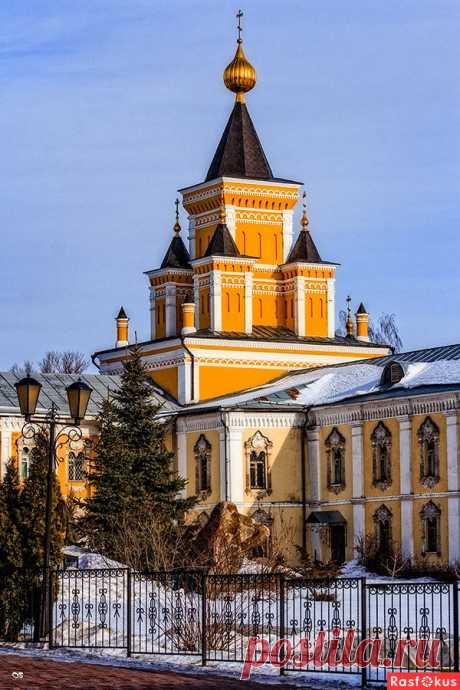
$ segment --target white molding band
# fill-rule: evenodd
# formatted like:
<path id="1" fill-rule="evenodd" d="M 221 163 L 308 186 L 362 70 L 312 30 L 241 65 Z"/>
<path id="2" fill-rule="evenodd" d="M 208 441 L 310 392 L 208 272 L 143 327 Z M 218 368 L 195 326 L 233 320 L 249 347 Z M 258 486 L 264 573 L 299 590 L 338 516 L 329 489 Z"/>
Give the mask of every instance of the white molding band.
<path id="1" fill-rule="evenodd" d="M 221 271 L 214 270 L 211 274 L 210 297 L 210 312 L 211 310 L 210 318 L 211 322 L 210 326 L 212 331 L 222 331 L 222 305 L 221 282 Z"/>
<path id="2" fill-rule="evenodd" d="M 245 331 L 248 335 L 252 333 L 253 323 L 253 277 L 252 273 L 245 273 L 244 279 L 244 283 L 245 317 Z"/>
<path id="3" fill-rule="evenodd" d="M 327 279 L 327 315 L 328 333 L 328 337 L 331 338 L 335 337 L 335 278 Z"/>
<path id="4" fill-rule="evenodd" d="M 305 280 L 303 276 L 295 276 L 295 332 L 300 337 L 304 337 L 306 332 L 305 293 Z"/>
<path id="5" fill-rule="evenodd" d="M 176 335 L 176 284 L 166 284 L 165 289 L 165 299 L 166 321 L 166 337 L 171 337 Z"/>

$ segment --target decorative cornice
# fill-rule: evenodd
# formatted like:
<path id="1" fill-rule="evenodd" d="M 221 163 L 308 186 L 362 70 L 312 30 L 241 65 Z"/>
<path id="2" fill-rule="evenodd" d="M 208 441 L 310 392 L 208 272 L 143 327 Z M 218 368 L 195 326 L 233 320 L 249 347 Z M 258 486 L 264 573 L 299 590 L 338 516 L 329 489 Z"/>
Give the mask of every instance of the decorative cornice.
<path id="1" fill-rule="evenodd" d="M 420 415 L 444 412 L 453 412 L 459 409 L 459 405 L 455 395 L 442 393 L 438 394 L 433 393 L 428 396 L 419 396 L 413 395 L 408 391 L 407 397 L 403 399 L 399 398 L 351 403 L 344 402 L 341 406 L 315 408 L 310 411 L 314 422 L 320 426 L 327 426 L 400 417 L 405 417 L 409 415 Z"/>

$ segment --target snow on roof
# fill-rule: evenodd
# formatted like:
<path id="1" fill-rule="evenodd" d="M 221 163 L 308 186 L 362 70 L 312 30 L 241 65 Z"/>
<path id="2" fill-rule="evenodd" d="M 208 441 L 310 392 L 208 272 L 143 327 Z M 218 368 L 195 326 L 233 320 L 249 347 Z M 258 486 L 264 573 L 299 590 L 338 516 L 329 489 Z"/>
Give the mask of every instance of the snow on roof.
<path id="1" fill-rule="evenodd" d="M 440 360 L 431 362 L 413 362 L 405 365 L 405 375 L 398 383 L 391 386 L 381 386 L 383 369 L 380 363 L 360 363 L 318 368 L 290 374 L 276 381 L 264 385 L 256 389 L 210 401 L 195 407 L 203 408 L 240 406 L 247 407 L 276 406 L 281 405 L 296 408 L 304 406 L 315 406 L 331 404 L 347 399 L 372 394 L 387 393 L 394 390 L 409 389 L 430 386 L 460 385 L 460 360 Z M 397 355 L 391 359 L 387 359 L 387 363 L 399 360 Z"/>

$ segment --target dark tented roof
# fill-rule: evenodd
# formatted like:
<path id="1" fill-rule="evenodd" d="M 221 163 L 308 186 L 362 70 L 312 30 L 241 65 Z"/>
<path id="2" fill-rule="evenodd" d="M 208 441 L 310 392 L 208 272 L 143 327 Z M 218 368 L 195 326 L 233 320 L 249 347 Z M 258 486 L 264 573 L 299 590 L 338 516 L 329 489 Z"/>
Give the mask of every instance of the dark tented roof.
<path id="1" fill-rule="evenodd" d="M 365 307 L 363 303 L 364 302 L 361 302 L 356 313 L 357 314 L 367 314 L 366 308 Z"/>
<path id="2" fill-rule="evenodd" d="M 273 180 L 273 174 L 245 104 L 236 101 L 206 176 L 206 181 L 224 176 Z"/>
<path id="3" fill-rule="evenodd" d="M 119 319 L 126 319 L 127 317 L 126 313 L 123 306 L 121 306 L 121 307 L 118 314 L 116 318 Z"/>
<path id="4" fill-rule="evenodd" d="M 221 256 L 236 257 L 241 256 L 237 246 L 230 233 L 226 224 L 220 223 L 216 228 L 207 248 L 204 256 L 208 257 L 213 256 Z"/>
<path id="5" fill-rule="evenodd" d="M 181 237 L 179 236 L 174 236 L 165 255 L 160 268 L 181 268 L 190 269 L 190 255 Z"/>
<path id="6" fill-rule="evenodd" d="M 291 263 L 296 261 L 310 263 L 321 263 L 322 261 L 319 253 L 309 231 L 307 230 L 301 230 L 298 237 L 289 254 L 286 263 Z"/>

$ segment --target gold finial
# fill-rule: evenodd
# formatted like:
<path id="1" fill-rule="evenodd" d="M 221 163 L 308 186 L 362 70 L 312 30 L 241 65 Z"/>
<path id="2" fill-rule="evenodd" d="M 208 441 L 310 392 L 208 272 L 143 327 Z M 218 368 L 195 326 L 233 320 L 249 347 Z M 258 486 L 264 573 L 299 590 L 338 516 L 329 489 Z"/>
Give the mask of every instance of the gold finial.
<path id="1" fill-rule="evenodd" d="M 236 15 L 238 20 L 237 29 L 238 34 L 237 41 L 237 49 L 234 58 L 224 70 L 223 78 L 225 85 L 228 89 L 236 94 L 236 101 L 241 103 L 245 102 L 244 93 L 249 91 L 255 86 L 256 80 L 256 72 L 254 68 L 247 59 L 243 51 L 241 34 L 242 30 L 241 24 L 241 20 L 243 13 L 240 9 Z"/>
<path id="2" fill-rule="evenodd" d="M 352 337 L 353 335 L 353 322 L 351 316 L 351 298 L 349 294 L 346 299 L 347 305 L 347 316 L 346 325 L 347 337 Z"/>
<path id="3" fill-rule="evenodd" d="M 303 211 L 300 223 L 301 223 L 301 228 L 304 232 L 308 230 L 309 221 L 307 216 L 306 203 L 307 196 L 305 190 L 303 193 Z"/>
<path id="4" fill-rule="evenodd" d="M 177 197 L 175 201 L 176 210 L 175 215 L 176 213 L 176 221 L 173 229 L 177 236 L 181 231 L 181 227 L 179 221 L 179 200 Z"/>
<path id="5" fill-rule="evenodd" d="M 219 210 L 219 224 L 225 225 L 226 223 L 226 219 L 225 204 L 224 200 L 222 200 Z"/>

